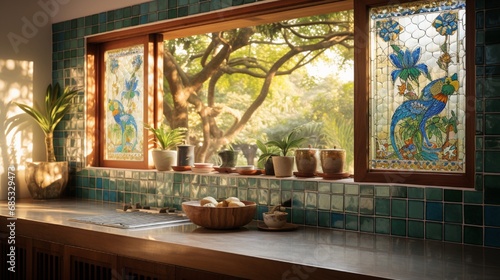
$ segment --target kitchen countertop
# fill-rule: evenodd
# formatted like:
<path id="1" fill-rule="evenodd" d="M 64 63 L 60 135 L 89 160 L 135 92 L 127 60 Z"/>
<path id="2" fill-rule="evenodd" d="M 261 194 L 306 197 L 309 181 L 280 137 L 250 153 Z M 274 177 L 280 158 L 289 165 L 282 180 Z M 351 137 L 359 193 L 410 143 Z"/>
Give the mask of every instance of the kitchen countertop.
<path id="1" fill-rule="evenodd" d="M 174 245 L 178 248 L 192 248 L 214 253 L 227 254 L 231 256 L 243 256 L 260 261 L 274 261 L 287 264 L 281 275 L 289 277 L 295 276 L 301 279 L 316 270 L 335 271 L 375 277 L 395 279 L 497 279 L 500 274 L 499 258 L 500 250 L 496 249 L 433 241 L 429 241 L 363 233 L 301 226 L 297 230 L 286 232 L 270 232 L 258 230 L 257 226 L 259 222 L 255 221 L 238 230 L 221 231 L 205 229 L 190 223 L 134 229 L 122 229 L 70 221 L 72 218 L 113 213 L 122 205 L 117 204 L 82 200 L 55 200 L 41 201 L 25 199 L 16 201 L 15 217 L 19 223 L 24 220 L 113 235 Z M 0 214 L 3 218 L 2 224 L 6 222 L 5 217 L 10 217 L 6 201 L 0 201 Z"/>

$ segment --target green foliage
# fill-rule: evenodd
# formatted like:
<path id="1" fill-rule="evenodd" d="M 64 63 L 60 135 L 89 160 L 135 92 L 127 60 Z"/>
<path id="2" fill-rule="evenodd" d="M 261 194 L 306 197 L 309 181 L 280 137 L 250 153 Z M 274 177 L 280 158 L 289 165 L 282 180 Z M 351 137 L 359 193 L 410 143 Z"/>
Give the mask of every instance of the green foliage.
<path id="1" fill-rule="evenodd" d="M 36 103 L 33 107 L 20 103 L 14 102 L 18 107 L 34 119 L 46 135 L 53 133 L 57 125 L 71 108 L 71 101 L 78 93 L 78 89 L 72 89 L 67 86 L 61 94 L 61 86 L 57 82 L 55 85 L 49 84 L 46 91 L 44 103 L 45 111 L 42 111 Z"/>
<path id="2" fill-rule="evenodd" d="M 302 145 L 301 144 L 307 140 L 306 138 L 298 137 L 296 135 L 297 130 L 292 130 L 291 132 L 284 137 L 279 140 L 273 140 L 266 143 L 267 146 L 279 148 L 278 149 L 280 150 L 280 155 L 285 156 L 287 156 L 293 149 L 298 148 Z"/>
<path id="3" fill-rule="evenodd" d="M 256 144 L 261 153 L 259 156 L 258 161 L 258 166 L 263 168 L 265 164 L 270 157 L 275 155 L 279 155 L 280 151 L 278 147 L 274 146 L 270 146 L 266 141 L 266 143 L 260 140 L 256 140 Z"/>
<path id="4" fill-rule="evenodd" d="M 158 128 L 153 127 L 153 126 L 148 124 L 144 124 L 145 128 L 154 134 L 156 140 L 155 141 L 160 149 L 167 150 L 171 149 L 180 144 L 182 144 L 186 136 L 187 129 L 182 127 L 172 129 L 166 124 L 163 121 Z"/>

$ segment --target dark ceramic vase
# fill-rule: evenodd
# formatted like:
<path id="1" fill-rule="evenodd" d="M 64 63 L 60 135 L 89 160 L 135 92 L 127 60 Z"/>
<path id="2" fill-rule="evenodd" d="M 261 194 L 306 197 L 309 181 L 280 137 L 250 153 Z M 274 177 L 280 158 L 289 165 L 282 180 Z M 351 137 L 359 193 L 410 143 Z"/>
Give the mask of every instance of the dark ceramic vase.
<path id="1" fill-rule="evenodd" d="M 272 159 L 272 157 L 269 157 L 264 166 L 265 170 L 265 175 L 275 175 L 274 167 Z"/>
<path id="2" fill-rule="evenodd" d="M 237 151 L 229 150 L 226 150 L 218 152 L 218 156 L 219 156 L 222 162 L 223 163 L 219 166 L 222 168 L 231 168 L 236 166 L 238 156 L 238 152 Z"/>

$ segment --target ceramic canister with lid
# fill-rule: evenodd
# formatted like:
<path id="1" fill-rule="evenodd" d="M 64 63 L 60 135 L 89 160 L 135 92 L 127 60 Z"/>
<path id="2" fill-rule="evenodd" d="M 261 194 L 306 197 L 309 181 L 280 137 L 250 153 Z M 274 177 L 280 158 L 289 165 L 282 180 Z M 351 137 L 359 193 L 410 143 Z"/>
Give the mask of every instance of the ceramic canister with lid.
<path id="1" fill-rule="evenodd" d="M 334 174 L 343 173 L 346 156 L 346 151 L 343 149 L 338 149 L 334 147 L 334 149 L 322 149 L 320 152 L 320 157 L 323 173 L 328 174 Z"/>

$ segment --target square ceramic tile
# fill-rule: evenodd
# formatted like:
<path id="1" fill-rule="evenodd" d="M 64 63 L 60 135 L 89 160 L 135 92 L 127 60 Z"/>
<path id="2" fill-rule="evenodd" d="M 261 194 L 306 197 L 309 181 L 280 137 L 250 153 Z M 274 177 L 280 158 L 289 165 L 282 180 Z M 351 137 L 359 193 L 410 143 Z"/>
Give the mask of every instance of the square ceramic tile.
<path id="1" fill-rule="evenodd" d="M 318 194 L 314 192 L 306 192 L 305 195 L 305 207 L 311 209 L 317 209 L 318 207 Z"/>
<path id="2" fill-rule="evenodd" d="M 332 183 L 331 187 L 332 189 L 332 194 L 344 194 L 344 185 L 342 184 L 336 183 Z"/>
<path id="3" fill-rule="evenodd" d="M 483 245 L 483 228 L 481 227 L 469 226 L 465 225 L 463 230 L 464 232 L 463 237 L 464 235 L 464 243 L 466 244 L 479 245 Z"/>
<path id="4" fill-rule="evenodd" d="M 345 186 L 345 194 L 350 195 L 358 195 L 359 193 L 359 185 L 347 184 Z"/>
<path id="5" fill-rule="evenodd" d="M 353 230 L 357 231 L 358 229 L 358 217 L 357 215 L 347 214 L 345 216 L 345 229 L 349 230 Z"/>
<path id="6" fill-rule="evenodd" d="M 305 212 L 305 224 L 311 226 L 317 227 L 318 225 L 318 211 L 316 210 L 310 209 L 306 209 Z"/>
<path id="7" fill-rule="evenodd" d="M 468 204 L 464 205 L 464 222 L 465 224 L 482 226 L 483 224 L 483 206 L 481 205 L 466 205 Z"/>
<path id="8" fill-rule="evenodd" d="M 336 211 L 343 212 L 344 208 L 344 196 L 340 195 L 332 195 L 331 198 L 331 209 L 332 211 Z"/>
<path id="9" fill-rule="evenodd" d="M 391 196 L 393 197 L 402 198 L 406 198 L 407 196 L 407 187 L 401 186 L 391 186 L 390 190 L 391 192 Z"/>
<path id="10" fill-rule="evenodd" d="M 459 204 L 445 203 L 444 208 L 444 221 L 447 222 L 458 223 L 462 224 L 463 210 L 462 212 L 463 205 Z"/>
<path id="11" fill-rule="evenodd" d="M 360 185 L 360 195 L 363 196 L 374 196 L 374 186 L 372 185 Z"/>
<path id="12" fill-rule="evenodd" d="M 340 213 L 331 213 L 331 227 L 334 228 L 340 229 L 344 229 L 344 219 L 345 215 Z"/>
<path id="13" fill-rule="evenodd" d="M 408 223 L 408 237 L 419 238 L 424 238 L 424 222 L 422 221 L 415 221 L 409 220 Z"/>
<path id="14" fill-rule="evenodd" d="M 292 202 L 292 208 L 304 208 L 305 204 L 305 194 L 302 192 L 293 192 L 292 197 L 293 197 Z"/>
<path id="15" fill-rule="evenodd" d="M 463 193 L 462 190 L 445 189 L 444 192 L 444 200 L 447 202 L 462 202 L 462 197 Z"/>
<path id="16" fill-rule="evenodd" d="M 318 185 L 318 192 L 323 193 L 331 193 L 331 183 L 319 182 Z"/>
<path id="17" fill-rule="evenodd" d="M 415 219 L 420 219 L 420 220 L 424 219 L 424 203 L 423 201 L 413 200 L 409 200 L 408 203 L 408 218 Z"/>
<path id="18" fill-rule="evenodd" d="M 440 202 L 427 202 L 426 205 L 426 220 L 439 221 L 443 221 L 443 204 Z"/>
<path id="19" fill-rule="evenodd" d="M 426 188 L 425 191 L 426 199 L 429 200 L 441 201 L 443 198 L 443 189 L 439 188 Z"/>
<path id="20" fill-rule="evenodd" d="M 330 194 L 324 194 L 320 193 L 319 195 L 318 193 L 318 209 L 325 210 L 330 210 L 331 205 Z"/>
<path id="21" fill-rule="evenodd" d="M 390 234 L 390 219 L 388 218 L 380 218 L 376 217 L 375 220 L 375 232 L 381 234 Z"/>
<path id="22" fill-rule="evenodd" d="M 491 226 L 500 227 L 500 206 L 486 205 L 484 207 L 484 225 L 487 226 Z"/>
<path id="23" fill-rule="evenodd" d="M 445 224 L 444 227 L 444 240 L 449 242 L 462 243 L 462 225 L 454 224 Z"/>
<path id="24" fill-rule="evenodd" d="M 404 236 L 406 236 L 406 220 L 402 219 L 391 219 L 391 235 Z"/>
<path id="25" fill-rule="evenodd" d="M 394 217 L 406 218 L 407 214 L 407 202 L 406 200 L 392 199 L 391 204 L 391 216 Z"/>
<path id="26" fill-rule="evenodd" d="M 495 247 L 500 248 L 500 238 L 498 238 L 500 235 L 500 228 L 485 227 L 484 232 L 484 245 L 487 246 Z"/>
<path id="27" fill-rule="evenodd" d="M 389 216 L 390 214 L 390 201 L 389 199 L 379 198 L 375 198 L 375 214 L 378 215 L 385 216 Z"/>
<path id="28" fill-rule="evenodd" d="M 375 186 L 375 196 L 380 197 L 389 197 L 390 195 L 390 190 L 389 186 Z"/>
<path id="29" fill-rule="evenodd" d="M 359 212 L 362 214 L 374 214 L 374 198 L 372 197 L 360 197 L 359 200 Z"/>
<path id="30" fill-rule="evenodd" d="M 292 208 L 292 217 L 291 222 L 295 224 L 304 224 L 305 222 L 305 211 L 304 209 Z"/>
<path id="31" fill-rule="evenodd" d="M 475 191 L 464 191 L 464 203 L 471 204 L 482 204 L 483 202 L 483 192 Z"/>
<path id="32" fill-rule="evenodd" d="M 330 213 L 329 211 L 318 211 L 318 226 L 323 227 L 329 228 L 331 224 Z"/>
<path id="33" fill-rule="evenodd" d="M 443 224 L 440 223 L 426 222 L 425 227 L 426 239 L 437 240 L 441 241 L 443 238 Z"/>
<path id="34" fill-rule="evenodd" d="M 359 201 L 358 202 L 359 197 L 358 196 L 354 196 L 346 195 L 344 201 L 344 208 L 345 212 L 358 213 L 358 209 Z"/>
<path id="35" fill-rule="evenodd" d="M 374 219 L 375 218 L 371 217 L 360 216 L 359 221 L 360 227 L 360 231 L 362 232 L 366 232 L 373 233 L 374 231 Z"/>

